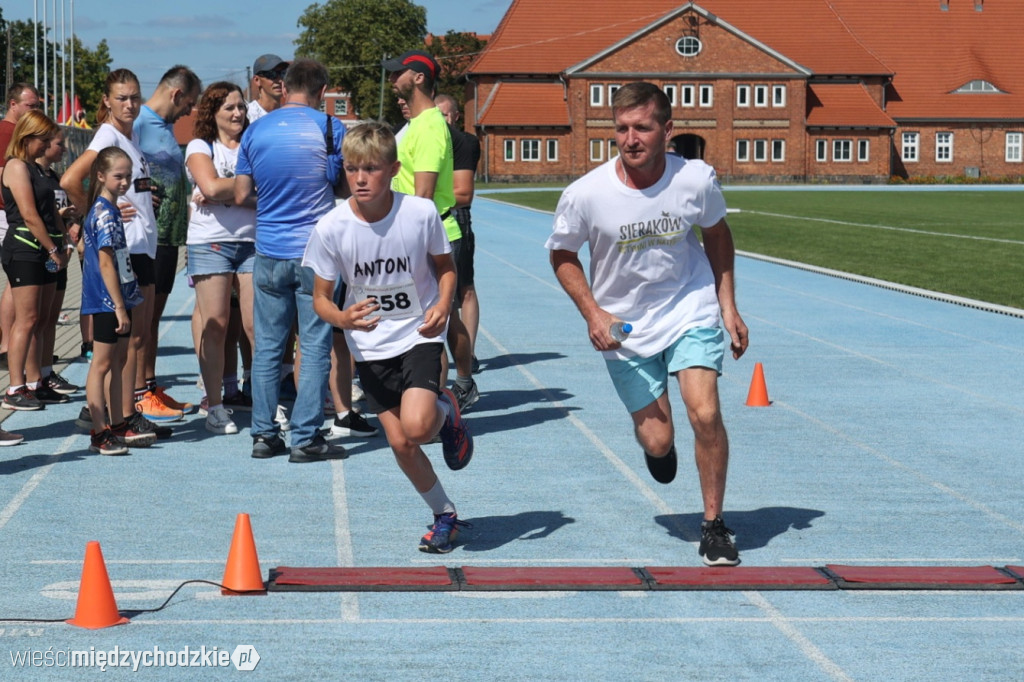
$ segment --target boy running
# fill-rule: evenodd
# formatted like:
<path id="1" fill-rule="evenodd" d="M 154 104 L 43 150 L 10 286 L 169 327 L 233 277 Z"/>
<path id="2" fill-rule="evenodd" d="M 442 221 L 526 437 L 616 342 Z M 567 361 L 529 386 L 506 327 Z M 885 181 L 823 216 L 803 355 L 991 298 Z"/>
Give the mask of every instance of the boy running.
<path id="1" fill-rule="evenodd" d="M 447 235 L 432 201 L 391 191 L 391 180 L 399 172 L 395 139 L 389 128 L 380 122 L 365 122 L 350 128 L 342 144 L 343 167 L 353 196 L 322 218 L 313 230 L 301 263 L 314 271 L 313 309 L 323 320 L 345 331 L 370 410 L 377 414 L 400 468 L 434 513 L 434 523 L 420 541 L 419 550 L 434 553 L 450 553 L 459 528 L 464 526 L 421 447 L 439 433 L 447 466 L 455 471 L 468 465 L 473 453 L 473 441 L 450 390 L 439 386 L 441 355 L 457 278 Z M 343 309 L 334 303 L 335 284 L 340 277 L 345 286 Z"/>

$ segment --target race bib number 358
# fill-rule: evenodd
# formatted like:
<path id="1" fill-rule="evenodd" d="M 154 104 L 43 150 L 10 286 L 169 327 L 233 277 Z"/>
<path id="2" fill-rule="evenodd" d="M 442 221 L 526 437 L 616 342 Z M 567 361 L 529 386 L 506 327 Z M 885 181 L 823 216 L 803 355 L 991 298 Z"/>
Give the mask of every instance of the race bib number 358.
<path id="1" fill-rule="evenodd" d="M 354 299 L 357 303 L 367 298 L 375 300 L 379 307 L 375 314 L 384 319 L 398 319 L 421 316 L 423 311 L 414 283 L 410 281 L 399 284 L 384 286 L 358 285 L 352 287 Z"/>

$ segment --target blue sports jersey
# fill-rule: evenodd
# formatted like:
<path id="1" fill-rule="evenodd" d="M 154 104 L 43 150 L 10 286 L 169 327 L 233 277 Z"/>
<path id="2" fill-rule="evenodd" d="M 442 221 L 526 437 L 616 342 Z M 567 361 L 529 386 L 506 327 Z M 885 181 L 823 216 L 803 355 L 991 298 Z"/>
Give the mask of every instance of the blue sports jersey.
<path id="1" fill-rule="evenodd" d="M 344 125 L 337 119 L 331 120 L 334 153 L 328 157 L 326 137 L 327 115 L 309 107 L 286 105 L 253 122 L 246 130 L 241 141 L 235 174 L 251 176 L 257 192 L 256 250 L 260 254 L 278 259 L 301 259 L 310 234 L 317 221 L 334 207 L 333 184 L 341 178 L 341 144 L 345 131 Z"/>
<path id="2" fill-rule="evenodd" d="M 121 292 L 125 307 L 130 310 L 143 301 L 135 274 L 132 269 L 120 211 L 116 206 L 102 197 L 98 197 L 89 212 L 83 225 L 84 252 L 81 313 L 88 314 L 114 312 L 115 305 L 101 276 L 99 265 L 99 251 L 103 248 L 111 248 L 114 252 Z"/>

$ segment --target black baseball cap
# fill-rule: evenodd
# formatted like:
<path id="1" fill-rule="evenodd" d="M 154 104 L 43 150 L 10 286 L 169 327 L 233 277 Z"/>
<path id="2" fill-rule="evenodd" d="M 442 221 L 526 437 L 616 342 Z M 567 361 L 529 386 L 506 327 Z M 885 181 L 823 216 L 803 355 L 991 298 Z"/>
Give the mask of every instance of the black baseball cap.
<path id="1" fill-rule="evenodd" d="M 288 67 L 289 63 L 277 55 L 273 54 L 264 54 L 257 58 L 254 63 L 253 70 L 254 75 L 264 72 L 271 72 L 279 69 Z"/>
<path id="2" fill-rule="evenodd" d="M 407 70 L 413 70 L 428 76 L 435 80 L 441 75 L 441 67 L 432 55 L 424 51 L 418 50 L 411 50 L 396 58 L 389 59 L 382 62 L 383 68 L 390 72 L 399 72 Z"/>

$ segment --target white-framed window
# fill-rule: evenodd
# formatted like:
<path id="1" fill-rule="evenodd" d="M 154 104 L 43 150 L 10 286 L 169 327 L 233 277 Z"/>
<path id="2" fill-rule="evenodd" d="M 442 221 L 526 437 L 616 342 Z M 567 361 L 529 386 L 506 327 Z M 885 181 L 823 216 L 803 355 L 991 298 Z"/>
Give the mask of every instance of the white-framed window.
<path id="1" fill-rule="evenodd" d="M 603 105 L 603 98 L 604 88 L 603 84 L 590 84 L 590 105 L 598 107 Z"/>
<path id="2" fill-rule="evenodd" d="M 540 161 L 541 157 L 540 148 L 540 139 L 523 139 L 521 142 L 521 161 Z"/>
<path id="3" fill-rule="evenodd" d="M 677 86 L 673 84 L 667 84 L 663 86 L 663 90 L 669 100 L 671 106 L 677 106 Z"/>
<path id="4" fill-rule="evenodd" d="M 753 160 L 756 162 L 765 162 L 767 159 L 767 141 L 763 139 L 755 139 L 753 142 Z"/>
<path id="5" fill-rule="evenodd" d="M 754 101 L 754 107 L 768 107 L 768 86 L 764 85 L 758 85 L 753 87 Z"/>
<path id="6" fill-rule="evenodd" d="M 682 36 L 676 43 L 675 48 L 678 54 L 684 57 L 689 57 L 696 56 L 701 51 L 702 47 L 701 41 L 695 36 Z"/>
<path id="7" fill-rule="evenodd" d="M 771 162 L 781 162 L 785 161 L 785 139 L 773 139 L 771 142 Z"/>
<path id="8" fill-rule="evenodd" d="M 622 86 L 619 84 L 610 84 L 607 89 L 608 91 L 608 98 L 607 96 L 608 105 L 611 106 L 615 92 Z"/>
<path id="9" fill-rule="evenodd" d="M 709 84 L 699 85 L 699 107 L 713 107 L 713 85 Z"/>
<path id="10" fill-rule="evenodd" d="M 603 140 L 597 139 L 591 139 L 589 142 L 589 160 L 592 161 L 599 162 L 604 160 L 604 144 Z"/>
<path id="11" fill-rule="evenodd" d="M 558 140 L 556 139 L 550 138 L 546 140 L 546 161 L 558 161 Z"/>
<path id="12" fill-rule="evenodd" d="M 870 151 L 870 139 L 859 139 L 857 142 L 857 160 L 860 162 L 865 162 L 869 161 Z"/>
<path id="13" fill-rule="evenodd" d="M 515 161 L 516 157 L 515 152 L 516 147 L 514 139 L 504 139 L 504 161 L 509 162 Z"/>
<path id="14" fill-rule="evenodd" d="M 786 106 L 786 95 L 787 89 L 785 85 L 772 85 L 772 106 L 777 108 Z"/>
<path id="15" fill-rule="evenodd" d="M 1020 132 L 1007 132 L 1005 143 L 1005 161 L 1013 163 L 1021 163 L 1024 159 L 1024 133 Z"/>
<path id="16" fill-rule="evenodd" d="M 826 139 L 817 139 L 815 143 L 815 157 L 817 162 L 827 162 L 827 156 L 828 144 Z"/>
<path id="17" fill-rule="evenodd" d="M 838 162 L 852 162 L 852 140 L 848 139 L 837 139 L 833 141 L 833 161 Z"/>
<path id="18" fill-rule="evenodd" d="M 953 132 L 937 132 L 936 137 L 935 158 L 936 162 L 945 163 L 950 163 L 953 159 Z"/>
<path id="19" fill-rule="evenodd" d="M 902 160 L 905 162 L 915 162 L 919 161 L 920 134 L 916 132 L 906 132 L 902 134 Z"/>
<path id="20" fill-rule="evenodd" d="M 618 156 L 619 151 L 617 146 L 617 142 L 613 139 L 609 139 L 608 142 L 608 160 L 612 159 Z"/>
<path id="21" fill-rule="evenodd" d="M 680 93 L 681 97 L 680 102 L 682 107 L 694 107 L 696 103 L 695 98 L 695 86 L 691 84 L 685 84 L 681 86 Z"/>
<path id="22" fill-rule="evenodd" d="M 750 141 L 745 139 L 738 139 L 736 142 L 736 160 L 739 162 L 749 162 L 750 158 Z"/>
<path id="23" fill-rule="evenodd" d="M 738 85 L 736 89 L 736 107 L 750 107 L 750 85 Z"/>

